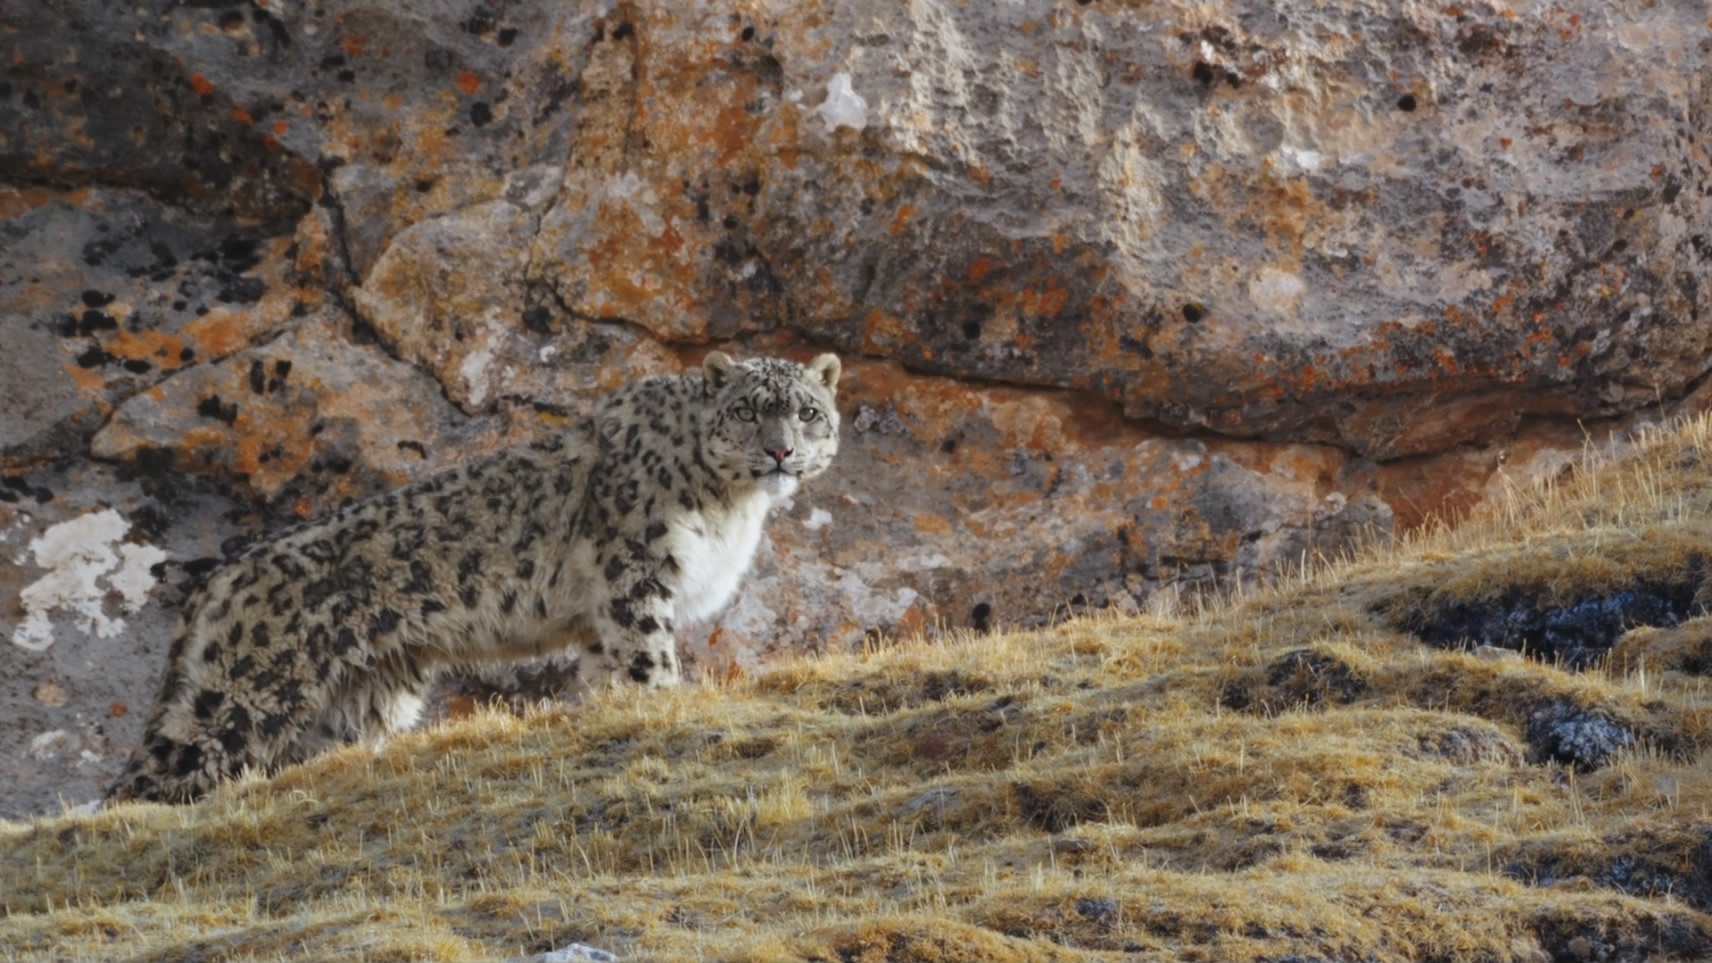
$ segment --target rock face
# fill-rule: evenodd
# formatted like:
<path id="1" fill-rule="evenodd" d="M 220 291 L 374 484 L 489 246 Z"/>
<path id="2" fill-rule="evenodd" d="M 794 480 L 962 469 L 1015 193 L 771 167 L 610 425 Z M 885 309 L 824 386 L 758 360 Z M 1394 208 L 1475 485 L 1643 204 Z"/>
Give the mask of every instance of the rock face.
<path id="1" fill-rule="evenodd" d="M 174 548 L 305 515 L 552 428 L 630 378 L 695 362 L 706 349 L 845 356 L 848 438 L 837 469 L 777 519 L 753 581 L 722 620 L 681 640 L 704 672 L 744 671 L 780 651 L 850 646 L 871 633 L 1040 621 L 1067 607 L 1135 609 L 1164 591 L 1260 576 L 1441 511 L 1475 510 L 1497 490 L 1561 468 L 1584 440 L 1707 403 L 1712 251 L 1712 26 L 1698 3 L 1614 3 L 1586 13 L 1498 4 L 1224 3 L 486 3 L 275 0 L 142 7 L 69 0 L 0 10 L 0 457 L 19 490 L 61 492 L 103 461 L 147 478 L 196 478 L 243 505 L 192 538 L 159 488 L 115 495 L 104 504 L 162 521 L 129 537 Z M 40 731 L 66 728 L 80 670 L 32 662 L 73 698 L 57 706 L 13 694 Z M 49 513 L 0 502 L 11 554 L 76 506 L 55 494 Z M 124 683 L 139 710 L 151 698 L 152 664 Z"/>

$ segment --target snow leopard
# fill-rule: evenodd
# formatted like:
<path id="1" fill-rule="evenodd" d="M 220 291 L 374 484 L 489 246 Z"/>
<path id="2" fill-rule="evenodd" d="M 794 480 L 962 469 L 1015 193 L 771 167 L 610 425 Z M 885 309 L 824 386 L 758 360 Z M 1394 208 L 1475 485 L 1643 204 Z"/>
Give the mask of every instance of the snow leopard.
<path id="1" fill-rule="evenodd" d="M 490 454 L 262 540 L 212 572 L 187 601 L 143 740 L 107 791 L 107 801 L 192 802 L 245 771 L 271 773 L 339 744 L 376 741 L 415 724 L 433 679 L 449 670 L 565 652 L 576 654 L 579 677 L 596 687 L 611 682 L 653 688 L 674 685 L 682 678 L 673 632 L 682 624 L 714 615 L 731 600 L 752 564 L 770 508 L 827 469 L 838 451 L 840 359 L 825 353 L 804 364 L 768 356 L 739 361 L 716 350 L 693 372 L 644 378 L 607 397 L 587 416 L 543 439 Z"/>

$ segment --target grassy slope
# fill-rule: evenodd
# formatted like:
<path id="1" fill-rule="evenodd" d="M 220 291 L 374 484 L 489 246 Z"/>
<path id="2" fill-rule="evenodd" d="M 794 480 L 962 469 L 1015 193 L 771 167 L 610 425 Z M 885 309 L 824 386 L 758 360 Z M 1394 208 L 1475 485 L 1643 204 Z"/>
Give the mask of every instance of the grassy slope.
<path id="1" fill-rule="evenodd" d="M 378 755 L 356 749 L 226 791 L 198 808 L 137 807 L 0 827 L 0 958 L 493 958 L 581 942 L 644 958 L 865 960 L 1346 957 L 1495 959 L 1693 957 L 1712 944 L 1712 780 L 1707 764 L 1712 615 L 1671 629 L 1632 629 L 1606 663 L 1578 673 L 1526 659 L 1431 648 L 1394 626 L 1466 604 L 1519 597 L 1555 606 L 1641 584 L 1682 586 L 1700 601 L 1700 554 L 1712 549 L 1712 426 L 1700 421 L 1644 444 L 1632 458 L 1518 503 L 1506 516 L 1447 530 L 1201 613 L 1073 621 L 1058 628 L 806 661 L 747 682 L 542 712 L 526 718 L 488 715 L 397 739 Z M 1637 744 L 1587 771 L 1541 761 L 1531 725 L 1575 711 L 1635 733 Z"/>

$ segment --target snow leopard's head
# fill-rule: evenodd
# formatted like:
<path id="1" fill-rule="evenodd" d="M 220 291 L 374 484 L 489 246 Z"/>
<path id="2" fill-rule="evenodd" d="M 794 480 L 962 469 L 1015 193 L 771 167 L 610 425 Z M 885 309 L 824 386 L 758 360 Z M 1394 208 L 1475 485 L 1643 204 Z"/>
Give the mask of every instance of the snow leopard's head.
<path id="1" fill-rule="evenodd" d="M 837 452 L 840 421 L 834 392 L 842 370 L 837 356 L 823 353 L 805 365 L 779 358 L 758 358 L 740 361 L 715 350 L 703 361 L 704 397 L 708 406 L 702 415 L 702 451 L 711 468 L 735 487 L 756 486 L 778 497 L 792 494 L 800 481 L 823 473 Z"/>

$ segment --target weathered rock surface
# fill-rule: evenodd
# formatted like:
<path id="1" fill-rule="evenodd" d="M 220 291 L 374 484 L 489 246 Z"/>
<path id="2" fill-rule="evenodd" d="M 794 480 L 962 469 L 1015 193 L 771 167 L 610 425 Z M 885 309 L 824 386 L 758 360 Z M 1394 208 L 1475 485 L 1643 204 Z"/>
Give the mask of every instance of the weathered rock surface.
<path id="1" fill-rule="evenodd" d="M 220 554 L 220 542 L 240 524 L 255 524 L 211 483 L 138 466 L 111 467 L 79 460 L 6 476 L 0 488 L 0 631 L 4 641 L 0 658 L 0 771 L 6 775 L 0 794 L 0 818 L 13 818 L 94 799 L 141 736 L 142 717 L 151 704 L 178 616 L 173 604 L 187 580 L 181 563 Z M 106 553 L 105 562 L 43 569 L 33 548 L 59 528 L 59 537 L 77 539 L 93 559 Z M 110 540 L 99 530 L 77 531 L 78 523 L 104 512 L 116 513 L 120 538 Z M 151 572 L 152 556 L 138 572 L 119 559 L 145 547 L 164 551 L 170 561 Z M 49 635 L 27 647 L 19 644 L 33 611 L 48 617 Z M 149 603 L 130 612 L 120 588 L 140 589 Z M 139 575 L 135 587 L 122 579 Z"/>
<path id="2" fill-rule="evenodd" d="M 1508 486 L 1562 470 L 1584 442 L 1707 404 L 1712 205 L 1712 25 L 1700 4 L 1623 2 L 1587 12 L 1488 4 L 852 3 L 751 4 L 352 2 L 333 9 L 305 0 L 139 7 L 72 0 L 0 10 L 0 465 L 10 478 L 79 479 L 106 460 L 145 477 L 199 478 L 263 514 L 192 523 L 170 508 L 132 536 L 180 553 L 193 523 L 199 545 L 387 487 L 560 424 L 619 383 L 696 361 L 708 347 L 800 354 L 831 348 L 847 357 L 845 450 L 835 471 L 780 514 L 751 582 L 726 616 L 682 639 L 703 672 L 745 671 L 780 651 L 849 646 L 870 633 L 1039 621 L 1068 607 L 1142 607 L 1162 591 L 1258 577 L 1440 511 L 1477 511 Z M 19 481 L 62 516 L 84 508 L 64 488 Z M 146 704 L 152 666 L 114 682 Z M 162 644 L 150 605 L 133 652 Z"/>

